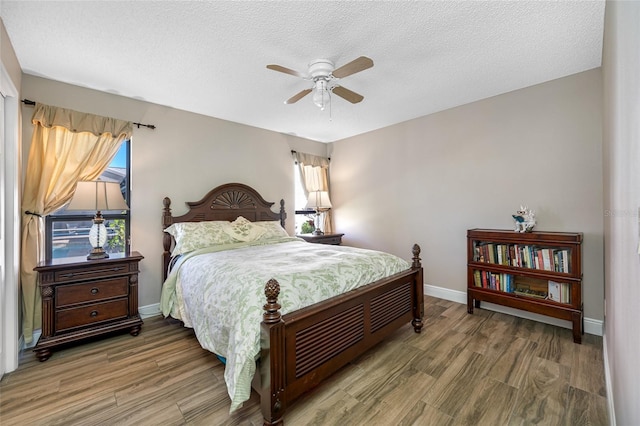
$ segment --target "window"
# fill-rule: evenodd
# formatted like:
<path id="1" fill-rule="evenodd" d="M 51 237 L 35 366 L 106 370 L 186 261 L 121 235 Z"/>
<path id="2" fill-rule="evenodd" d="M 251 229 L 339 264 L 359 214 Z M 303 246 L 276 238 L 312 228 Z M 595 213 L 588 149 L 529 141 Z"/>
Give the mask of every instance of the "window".
<path id="1" fill-rule="evenodd" d="M 304 191 L 300 177 L 300 173 L 298 164 L 294 164 L 295 198 L 295 233 L 298 234 L 312 232 L 315 228 L 310 229 L 309 226 L 314 224 L 315 212 L 313 209 L 306 209 L 307 200 L 305 196 Z"/>
<path id="2" fill-rule="evenodd" d="M 91 245 L 88 237 L 95 211 L 66 211 L 66 206 L 61 209 L 47 216 L 45 220 L 45 239 L 46 259 L 86 256 L 91 250 Z M 130 220 L 130 214 L 128 209 L 127 211 L 102 211 L 107 231 L 107 241 L 103 249 L 108 253 L 121 253 L 129 250 Z M 100 176 L 100 180 L 119 182 L 124 199 L 130 206 L 130 141 L 124 141 L 108 168 Z"/>

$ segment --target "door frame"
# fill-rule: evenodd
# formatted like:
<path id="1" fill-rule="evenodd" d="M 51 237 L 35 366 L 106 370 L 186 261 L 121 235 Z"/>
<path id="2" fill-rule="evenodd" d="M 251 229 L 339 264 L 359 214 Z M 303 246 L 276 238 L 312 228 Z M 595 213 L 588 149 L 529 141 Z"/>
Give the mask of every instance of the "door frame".
<path id="1" fill-rule="evenodd" d="M 0 329 L 0 379 L 2 374 L 17 370 L 20 349 L 19 298 L 20 244 L 20 190 L 21 186 L 20 175 L 22 160 L 19 132 L 20 121 L 18 92 L 2 62 L 0 64 L 0 101 L 4 103 L 4 115 L 0 119 L 4 120 L 4 131 L 2 135 L 2 146 L 4 157 L 4 164 L 0 165 L 2 175 L 2 184 L 0 188 L 2 200 L 0 215 L 0 222 L 2 237 L 0 241 L 4 249 L 4 262 L 1 271 L 4 288 L 0 288 L 2 293 L 0 310 L 2 317 Z"/>

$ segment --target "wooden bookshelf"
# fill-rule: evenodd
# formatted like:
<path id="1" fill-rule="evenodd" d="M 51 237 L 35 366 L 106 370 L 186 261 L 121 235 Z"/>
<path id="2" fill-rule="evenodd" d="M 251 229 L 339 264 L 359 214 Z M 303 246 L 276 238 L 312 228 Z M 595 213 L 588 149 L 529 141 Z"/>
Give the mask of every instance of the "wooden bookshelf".
<path id="1" fill-rule="evenodd" d="M 572 321 L 574 343 L 581 343 L 583 329 L 581 233 L 551 232 L 539 232 L 519 233 L 511 230 L 472 229 L 467 231 L 468 287 L 468 313 L 473 314 L 473 308 L 480 308 L 481 301 L 493 303 L 565 320 Z"/>

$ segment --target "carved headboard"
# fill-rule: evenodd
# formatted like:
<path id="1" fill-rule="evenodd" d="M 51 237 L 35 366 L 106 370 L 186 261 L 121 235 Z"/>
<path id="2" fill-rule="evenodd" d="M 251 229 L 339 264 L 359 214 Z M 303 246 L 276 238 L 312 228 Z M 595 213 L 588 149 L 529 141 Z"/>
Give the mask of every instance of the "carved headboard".
<path id="1" fill-rule="evenodd" d="M 226 221 L 234 221 L 237 217 L 242 216 L 251 221 L 279 220 L 284 229 L 286 216 L 284 205 L 284 200 L 280 200 L 280 211 L 276 213 L 270 209 L 275 203 L 266 201 L 257 191 L 246 185 L 239 183 L 229 183 L 217 187 L 208 192 L 199 202 L 185 202 L 190 209 L 186 214 L 179 216 L 171 216 L 171 200 L 166 196 L 163 201 L 163 215 L 162 219 L 163 231 L 173 223 L 184 222 L 194 222 L 219 220 Z M 172 236 L 164 231 L 163 236 L 163 276 L 166 280 L 167 269 L 170 261 L 172 242 Z"/>

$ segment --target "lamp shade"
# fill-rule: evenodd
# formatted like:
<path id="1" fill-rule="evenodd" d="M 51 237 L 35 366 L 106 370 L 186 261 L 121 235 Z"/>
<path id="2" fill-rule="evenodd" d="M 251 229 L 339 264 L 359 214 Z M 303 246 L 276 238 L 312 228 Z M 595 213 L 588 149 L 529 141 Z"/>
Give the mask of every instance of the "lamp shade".
<path id="1" fill-rule="evenodd" d="M 84 181 L 78 182 L 73 198 L 67 208 L 67 210 L 99 211 L 120 210 L 127 210 L 129 209 L 122 195 L 119 184 L 116 182 L 99 181 Z"/>
<path id="2" fill-rule="evenodd" d="M 328 191 L 311 191 L 309 193 L 308 200 L 306 206 L 307 209 L 313 209 L 318 211 L 323 210 L 327 210 L 333 207 L 330 201 Z"/>

